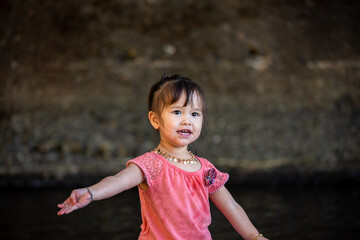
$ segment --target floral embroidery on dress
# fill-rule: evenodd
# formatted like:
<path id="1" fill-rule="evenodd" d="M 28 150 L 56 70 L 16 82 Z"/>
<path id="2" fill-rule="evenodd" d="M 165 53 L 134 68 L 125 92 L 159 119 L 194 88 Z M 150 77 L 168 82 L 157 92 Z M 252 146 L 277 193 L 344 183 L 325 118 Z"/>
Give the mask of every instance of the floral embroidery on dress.
<path id="1" fill-rule="evenodd" d="M 208 189 L 209 194 L 212 194 L 216 192 L 227 182 L 229 178 L 229 174 L 222 172 L 221 172 L 212 164 L 207 160 L 205 158 L 204 167 L 204 179 L 205 185 Z M 203 161 L 204 159 L 199 158 Z"/>
<path id="2" fill-rule="evenodd" d="M 205 177 L 205 182 L 206 186 L 209 186 L 213 184 L 217 175 L 217 173 L 215 169 L 213 168 L 211 168 L 207 173 L 207 175 Z"/>

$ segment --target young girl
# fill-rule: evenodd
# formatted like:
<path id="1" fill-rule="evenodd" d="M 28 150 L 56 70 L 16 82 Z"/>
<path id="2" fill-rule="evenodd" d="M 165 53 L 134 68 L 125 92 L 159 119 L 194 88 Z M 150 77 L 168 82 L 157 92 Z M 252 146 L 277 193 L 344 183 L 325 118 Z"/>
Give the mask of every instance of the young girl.
<path id="1" fill-rule="evenodd" d="M 200 136 L 206 108 L 205 100 L 202 90 L 193 80 L 177 75 L 170 77 L 164 77 L 152 86 L 149 95 L 149 110 L 148 117 L 152 126 L 160 132 L 160 143 L 154 150 L 144 154 L 128 162 L 126 168 L 113 176 L 106 177 L 98 183 L 86 188 L 73 190 L 70 196 L 63 203 L 58 205 L 60 209 L 57 215 L 63 215 L 84 207 L 94 200 L 100 200 L 111 197 L 133 187 L 138 186 L 141 205 L 142 223 L 139 239 L 176 239 L 182 239 L 187 240 L 192 239 L 205 240 L 212 239 L 208 227 L 211 221 L 209 198 L 229 221 L 237 232 L 245 239 L 266 240 L 252 224 L 243 209 L 233 198 L 224 185 L 229 177 L 227 173 L 220 172 L 207 160 L 196 156 L 188 150 L 188 145 L 196 140 Z"/>

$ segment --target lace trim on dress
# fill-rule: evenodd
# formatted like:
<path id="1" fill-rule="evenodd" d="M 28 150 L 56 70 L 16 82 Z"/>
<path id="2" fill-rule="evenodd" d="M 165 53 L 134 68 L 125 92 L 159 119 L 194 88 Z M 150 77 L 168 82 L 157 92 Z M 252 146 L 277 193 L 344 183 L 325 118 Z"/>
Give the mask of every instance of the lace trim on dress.
<path id="1" fill-rule="evenodd" d="M 145 176 L 148 186 L 151 187 L 153 183 L 157 178 L 160 174 L 161 171 L 163 167 L 163 162 L 151 153 L 146 153 L 134 159 L 127 162 L 127 166 L 131 163 L 132 163 L 138 166 L 142 171 Z"/>
<path id="2" fill-rule="evenodd" d="M 212 194 L 218 191 L 221 187 L 225 185 L 225 184 L 228 180 L 229 179 L 229 175 L 226 173 L 221 173 L 216 179 L 215 184 L 209 187 L 209 194 Z"/>

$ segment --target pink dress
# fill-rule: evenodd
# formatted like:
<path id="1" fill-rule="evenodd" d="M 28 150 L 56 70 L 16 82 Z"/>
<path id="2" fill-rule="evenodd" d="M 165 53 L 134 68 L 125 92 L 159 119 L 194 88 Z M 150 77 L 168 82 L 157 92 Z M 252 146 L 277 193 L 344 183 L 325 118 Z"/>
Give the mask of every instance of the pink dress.
<path id="1" fill-rule="evenodd" d="M 188 240 L 192 239 L 207 240 L 212 238 L 208 228 L 211 222 L 209 195 L 215 192 L 228 181 L 229 175 L 218 171 L 208 160 L 201 158 L 197 158 L 202 165 L 201 169 L 195 172 L 187 172 L 175 166 L 158 154 L 154 152 L 148 152 L 128 162 L 127 165 L 131 163 L 135 164 L 142 170 L 149 188 L 145 191 L 138 186 L 141 205 L 142 220 L 141 231 L 139 239 L 144 240 L 181 239 Z"/>

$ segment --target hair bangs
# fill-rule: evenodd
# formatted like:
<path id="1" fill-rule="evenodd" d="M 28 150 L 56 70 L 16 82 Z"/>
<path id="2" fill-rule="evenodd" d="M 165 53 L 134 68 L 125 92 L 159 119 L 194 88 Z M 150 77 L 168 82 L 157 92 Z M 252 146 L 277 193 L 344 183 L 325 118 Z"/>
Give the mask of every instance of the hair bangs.
<path id="1" fill-rule="evenodd" d="M 151 89 L 156 90 L 149 93 L 149 110 L 155 112 L 160 115 L 165 107 L 175 103 L 181 98 L 182 94 L 185 94 L 185 101 L 183 106 L 189 105 L 194 106 L 194 99 L 196 95 L 202 110 L 202 112 L 205 113 L 206 107 L 205 97 L 201 89 L 198 84 L 188 78 L 182 77 L 178 75 L 175 75 L 171 77 L 163 77 L 161 81 L 154 85 L 155 86 Z"/>

